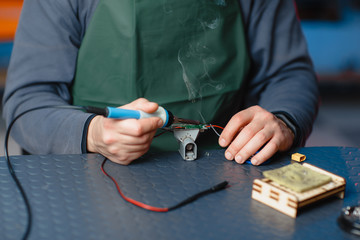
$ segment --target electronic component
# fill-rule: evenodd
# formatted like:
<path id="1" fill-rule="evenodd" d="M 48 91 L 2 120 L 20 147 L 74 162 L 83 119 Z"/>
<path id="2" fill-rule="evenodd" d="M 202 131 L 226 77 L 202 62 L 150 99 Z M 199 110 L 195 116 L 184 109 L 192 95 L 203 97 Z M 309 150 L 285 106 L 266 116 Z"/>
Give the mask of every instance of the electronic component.
<path id="1" fill-rule="evenodd" d="M 304 192 L 308 190 L 314 189 L 314 188 L 325 184 L 331 181 L 331 177 L 312 170 L 298 163 L 294 163 L 280 168 L 266 171 L 263 172 L 263 174 L 266 178 L 271 180 L 277 183 L 282 186 L 286 187 L 294 191 L 299 192 Z"/>
<path id="2" fill-rule="evenodd" d="M 298 153 L 295 153 L 291 155 L 291 159 L 298 162 L 301 162 L 306 160 L 306 156 L 302 154 Z"/>
<path id="3" fill-rule="evenodd" d="M 196 159 L 197 157 L 197 146 L 195 142 L 196 139 L 199 133 L 209 128 L 205 125 L 200 124 L 196 125 L 190 124 L 173 124 L 171 127 L 172 131 L 173 129 L 174 137 L 178 140 L 179 144 L 179 150 L 180 154 L 184 160 L 191 161 Z"/>
<path id="4" fill-rule="evenodd" d="M 267 178 L 261 179 L 255 179 L 253 183 L 252 194 L 252 198 L 281 212 L 291 217 L 295 218 L 300 208 L 325 198 L 332 196 L 337 196 L 342 199 L 344 198 L 345 188 L 346 182 L 344 178 L 331 173 L 309 164 L 305 163 L 302 166 L 322 174 L 330 177 L 331 181 L 315 188 L 301 192 L 297 192 L 274 181 Z"/>

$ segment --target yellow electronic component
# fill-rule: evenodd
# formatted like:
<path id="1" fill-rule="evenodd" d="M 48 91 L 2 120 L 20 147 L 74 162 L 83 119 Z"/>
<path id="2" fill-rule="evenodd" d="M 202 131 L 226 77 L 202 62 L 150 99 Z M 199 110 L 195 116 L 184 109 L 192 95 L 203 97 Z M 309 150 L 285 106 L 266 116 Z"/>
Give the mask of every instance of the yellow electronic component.
<path id="1" fill-rule="evenodd" d="M 305 155 L 298 153 L 294 153 L 293 155 L 292 153 L 291 159 L 295 161 L 300 162 L 305 161 L 306 157 Z"/>

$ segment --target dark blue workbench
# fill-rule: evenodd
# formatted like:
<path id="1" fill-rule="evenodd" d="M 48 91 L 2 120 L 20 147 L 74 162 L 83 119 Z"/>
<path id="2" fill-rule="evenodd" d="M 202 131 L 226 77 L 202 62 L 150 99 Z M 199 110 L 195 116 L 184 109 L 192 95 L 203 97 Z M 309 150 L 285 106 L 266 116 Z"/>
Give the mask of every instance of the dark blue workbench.
<path id="1" fill-rule="evenodd" d="M 188 196 L 205 189 L 224 180 L 229 181 L 231 188 L 206 196 L 195 202 L 168 213 L 149 212 L 125 202 L 118 194 L 112 182 L 100 172 L 100 167 L 103 157 L 94 154 L 81 155 L 16 156 L 11 158 L 16 172 L 28 195 L 33 209 L 34 224 L 29 239 L 359 239 L 344 232 L 338 227 L 336 220 L 343 206 L 360 204 L 360 150 L 356 148 L 302 148 L 297 151 L 307 156 L 307 162 L 346 178 L 347 182 L 345 200 L 332 198 L 302 210 L 295 220 L 251 199 L 252 179 L 262 177 L 262 171 L 280 167 L 290 162 L 290 156 L 277 156 L 271 163 L 263 166 L 240 165 L 224 159 L 222 151 L 201 152 L 198 160 L 191 162 L 184 162 L 178 153 L 165 153 L 157 155 L 150 155 L 128 166 L 122 166 L 107 161 L 105 168 L 119 183 L 123 191 L 127 196 L 158 207 L 166 207 L 174 204 Z M 26 213 L 22 199 L 8 172 L 4 158 L 0 160 L 0 239 L 18 239 L 22 236 L 26 222 Z"/>

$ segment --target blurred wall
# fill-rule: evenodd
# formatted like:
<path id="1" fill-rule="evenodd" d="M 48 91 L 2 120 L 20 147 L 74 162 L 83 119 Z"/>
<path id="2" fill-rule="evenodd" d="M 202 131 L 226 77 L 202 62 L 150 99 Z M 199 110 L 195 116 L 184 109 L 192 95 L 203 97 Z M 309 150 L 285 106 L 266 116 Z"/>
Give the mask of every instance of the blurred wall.
<path id="1" fill-rule="evenodd" d="M 309 50 L 321 82 L 328 81 L 355 82 L 360 84 L 360 0 L 296 0 L 303 30 L 308 42 Z"/>
<path id="2" fill-rule="evenodd" d="M 21 9 L 23 1 L 21 0 L 0 0 L 0 41 L 12 41 L 12 40 L 14 36 L 18 20 L 20 16 Z"/>
<path id="3" fill-rule="evenodd" d="M 11 53 L 12 47 L 12 43 L 15 33 L 23 2 L 22 0 L 0 0 L 0 88 L 4 87 L 5 81 L 6 69 L 8 65 Z"/>

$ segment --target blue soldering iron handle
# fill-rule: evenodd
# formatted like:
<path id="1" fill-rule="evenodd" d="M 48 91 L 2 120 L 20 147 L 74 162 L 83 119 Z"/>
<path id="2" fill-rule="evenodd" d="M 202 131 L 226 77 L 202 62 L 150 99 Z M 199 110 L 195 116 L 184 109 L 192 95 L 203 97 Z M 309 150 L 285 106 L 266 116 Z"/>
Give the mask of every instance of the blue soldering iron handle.
<path id="1" fill-rule="evenodd" d="M 156 112 L 150 114 L 139 110 L 134 110 L 124 109 L 112 107 L 106 107 L 107 115 L 106 117 L 110 118 L 121 119 L 130 119 L 128 118 L 140 119 L 154 117 L 158 117 L 162 119 L 164 123 L 162 127 L 166 127 L 170 125 L 171 125 L 173 117 L 171 113 L 165 109 L 163 107 L 159 106 Z"/>

